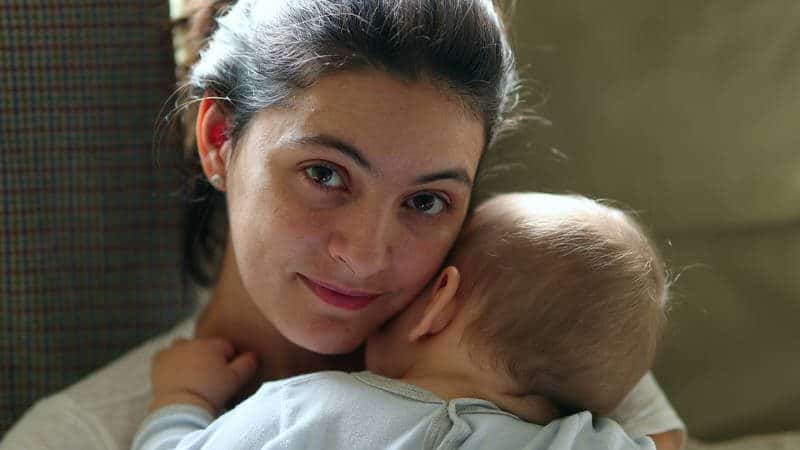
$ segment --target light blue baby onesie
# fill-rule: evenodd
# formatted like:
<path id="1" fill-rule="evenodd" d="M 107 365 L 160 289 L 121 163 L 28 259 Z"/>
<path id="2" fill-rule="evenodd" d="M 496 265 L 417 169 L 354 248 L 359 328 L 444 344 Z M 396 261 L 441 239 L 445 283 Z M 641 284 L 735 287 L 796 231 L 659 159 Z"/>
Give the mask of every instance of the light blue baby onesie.
<path id="1" fill-rule="evenodd" d="M 646 437 L 634 440 L 628 437 L 619 425 L 608 419 L 593 419 L 589 412 L 583 412 L 554 421 L 544 426 L 527 423 L 483 400 L 467 398 L 445 401 L 418 387 L 366 372 L 350 374 L 330 371 L 310 374 L 264 384 L 255 394 L 213 422 L 211 416 L 198 407 L 178 405 L 160 409 L 147 418 L 132 443 L 135 450 L 194 449 L 256 449 L 395 450 L 448 449 L 481 450 L 523 449 L 532 450 L 656 449 L 651 439 Z"/>

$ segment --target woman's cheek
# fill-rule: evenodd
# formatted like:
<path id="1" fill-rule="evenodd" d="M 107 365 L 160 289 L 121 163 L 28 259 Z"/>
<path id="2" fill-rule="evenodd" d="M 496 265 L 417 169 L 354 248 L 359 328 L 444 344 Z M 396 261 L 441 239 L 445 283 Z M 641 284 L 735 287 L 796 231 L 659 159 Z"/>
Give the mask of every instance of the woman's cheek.
<path id="1" fill-rule="evenodd" d="M 262 202 L 269 207 L 269 220 L 272 226 L 271 236 L 280 236 L 284 239 L 294 240 L 304 237 L 309 237 L 309 232 L 319 227 L 319 219 L 313 213 L 316 199 L 311 197 L 311 190 L 302 179 L 300 174 L 289 171 L 272 175 L 273 183 L 270 194 Z"/>
<path id="2" fill-rule="evenodd" d="M 238 231 L 240 235 L 239 244 L 240 255 L 248 261 L 241 261 L 247 264 L 256 279 L 264 278 L 263 271 L 274 271 L 276 267 L 287 267 L 299 252 L 299 246 L 310 239 L 303 213 L 305 209 L 293 197 L 290 190 L 276 177 L 270 176 L 268 182 L 250 191 L 241 199 L 236 209 L 237 217 L 232 219 L 232 232 Z"/>
<path id="3" fill-rule="evenodd" d="M 404 286 L 407 286 L 413 298 L 437 275 L 451 246 L 455 239 L 455 233 L 447 234 L 438 234 L 437 239 L 425 240 L 419 240 L 412 245 L 407 245 L 400 247 L 405 249 L 397 264 L 399 276 L 403 281 Z"/>

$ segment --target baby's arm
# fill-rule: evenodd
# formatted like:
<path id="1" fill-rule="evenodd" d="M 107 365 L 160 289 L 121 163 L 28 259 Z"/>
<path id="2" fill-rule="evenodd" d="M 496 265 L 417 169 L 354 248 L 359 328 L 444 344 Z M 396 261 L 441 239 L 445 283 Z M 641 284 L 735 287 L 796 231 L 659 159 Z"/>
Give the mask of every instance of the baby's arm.
<path id="1" fill-rule="evenodd" d="M 249 352 L 236 355 L 232 344 L 218 337 L 207 339 L 178 339 L 168 348 L 158 353 L 154 358 L 151 378 L 153 395 L 148 412 L 152 412 L 164 406 L 176 404 L 189 404 L 200 407 L 215 416 L 222 412 L 227 401 L 235 395 L 255 374 L 257 362 L 254 354 Z"/>
<path id="2" fill-rule="evenodd" d="M 255 373 L 258 364 L 253 353 L 236 354 L 233 346 L 227 341 L 220 339 L 178 339 L 167 349 L 161 351 L 154 357 L 151 377 L 153 396 L 149 409 L 150 413 L 134 437 L 133 449 L 158 449 L 175 448 L 182 439 L 191 433 L 206 428 L 216 416 L 222 412 L 226 403 Z"/>

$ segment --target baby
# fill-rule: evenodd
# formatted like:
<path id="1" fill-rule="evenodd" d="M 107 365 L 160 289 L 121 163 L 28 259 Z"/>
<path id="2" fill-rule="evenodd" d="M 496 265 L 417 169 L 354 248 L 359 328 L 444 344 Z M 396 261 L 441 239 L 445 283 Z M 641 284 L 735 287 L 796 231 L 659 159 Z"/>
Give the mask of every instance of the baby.
<path id="1" fill-rule="evenodd" d="M 365 373 L 318 372 L 263 384 L 255 394 L 216 420 L 212 419 L 255 371 L 256 362 L 250 354 L 234 356 L 231 344 L 215 339 L 180 341 L 158 355 L 154 363 L 152 411 L 135 437 L 134 449 L 169 448 L 480 449 L 656 449 L 651 438 L 630 439 L 614 421 L 595 418 L 611 412 L 651 366 L 664 328 L 667 287 L 665 268 L 657 252 L 638 225 L 623 212 L 583 197 L 533 193 L 499 195 L 478 207 L 466 225 L 440 275 L 411 305 L 367 340 Z"/>

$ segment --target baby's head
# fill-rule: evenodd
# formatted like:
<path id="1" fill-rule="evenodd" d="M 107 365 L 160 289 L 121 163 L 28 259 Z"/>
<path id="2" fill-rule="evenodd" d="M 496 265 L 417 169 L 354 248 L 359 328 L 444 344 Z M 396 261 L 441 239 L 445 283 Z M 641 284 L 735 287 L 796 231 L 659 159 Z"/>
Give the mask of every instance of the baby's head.
<path id="1" fill-rule="evenodd" d="M 637 223 L 622 211 L 583 197 L 528 193 L 501 195 L 481 205 L 465 228 L 452 254 L 450 263 L 458 267 L 462 275 L 459 295 L 466 300 L 463 311 L 472 318 L 464 330 L 464 342 L 477 358 L 506 372 L 521 390 L 541 394 L 567 410 L 589 410 L 600 414 L 610 412 L 651 366 L 664 328 L 667 293 L 666 269 L 657 251 Z"/>
<path id="2" fill-rule="evenodd" d="M 445 266 L 456 266 L 458 272 L 446 271 L 427 292 L 386 328 L 396 328 L 393 339 L 408 338 L 410 347 L 426 345 L 446 328 L 455 329 L 459 335 L 449 343 L 463 350 L 473 364 L 510 381 L 517 396 L 540 395 L 553 402 L 564 413 L 583 409 L 602 414 L 610 412 L 651 366 L 664 328 L 667 293 L 666 270 L 657 251 L 637 223 L 622 211 L 583 197 L 532 193 L 499 195 L 479 206 L 464 228 Z M 394 352 L 385 343 L 386 330 L 368 343 L 368 365 L 381 367 L 381 359 L 393 359 L 397 369 L 400 347 Z M 438 309 L 451 308 L 449 314 L 429 314 L 438 297 L 446 297 L 449 288 L 454 299 Z M 369 351 L 373 343 L 380 351 Z"/>

